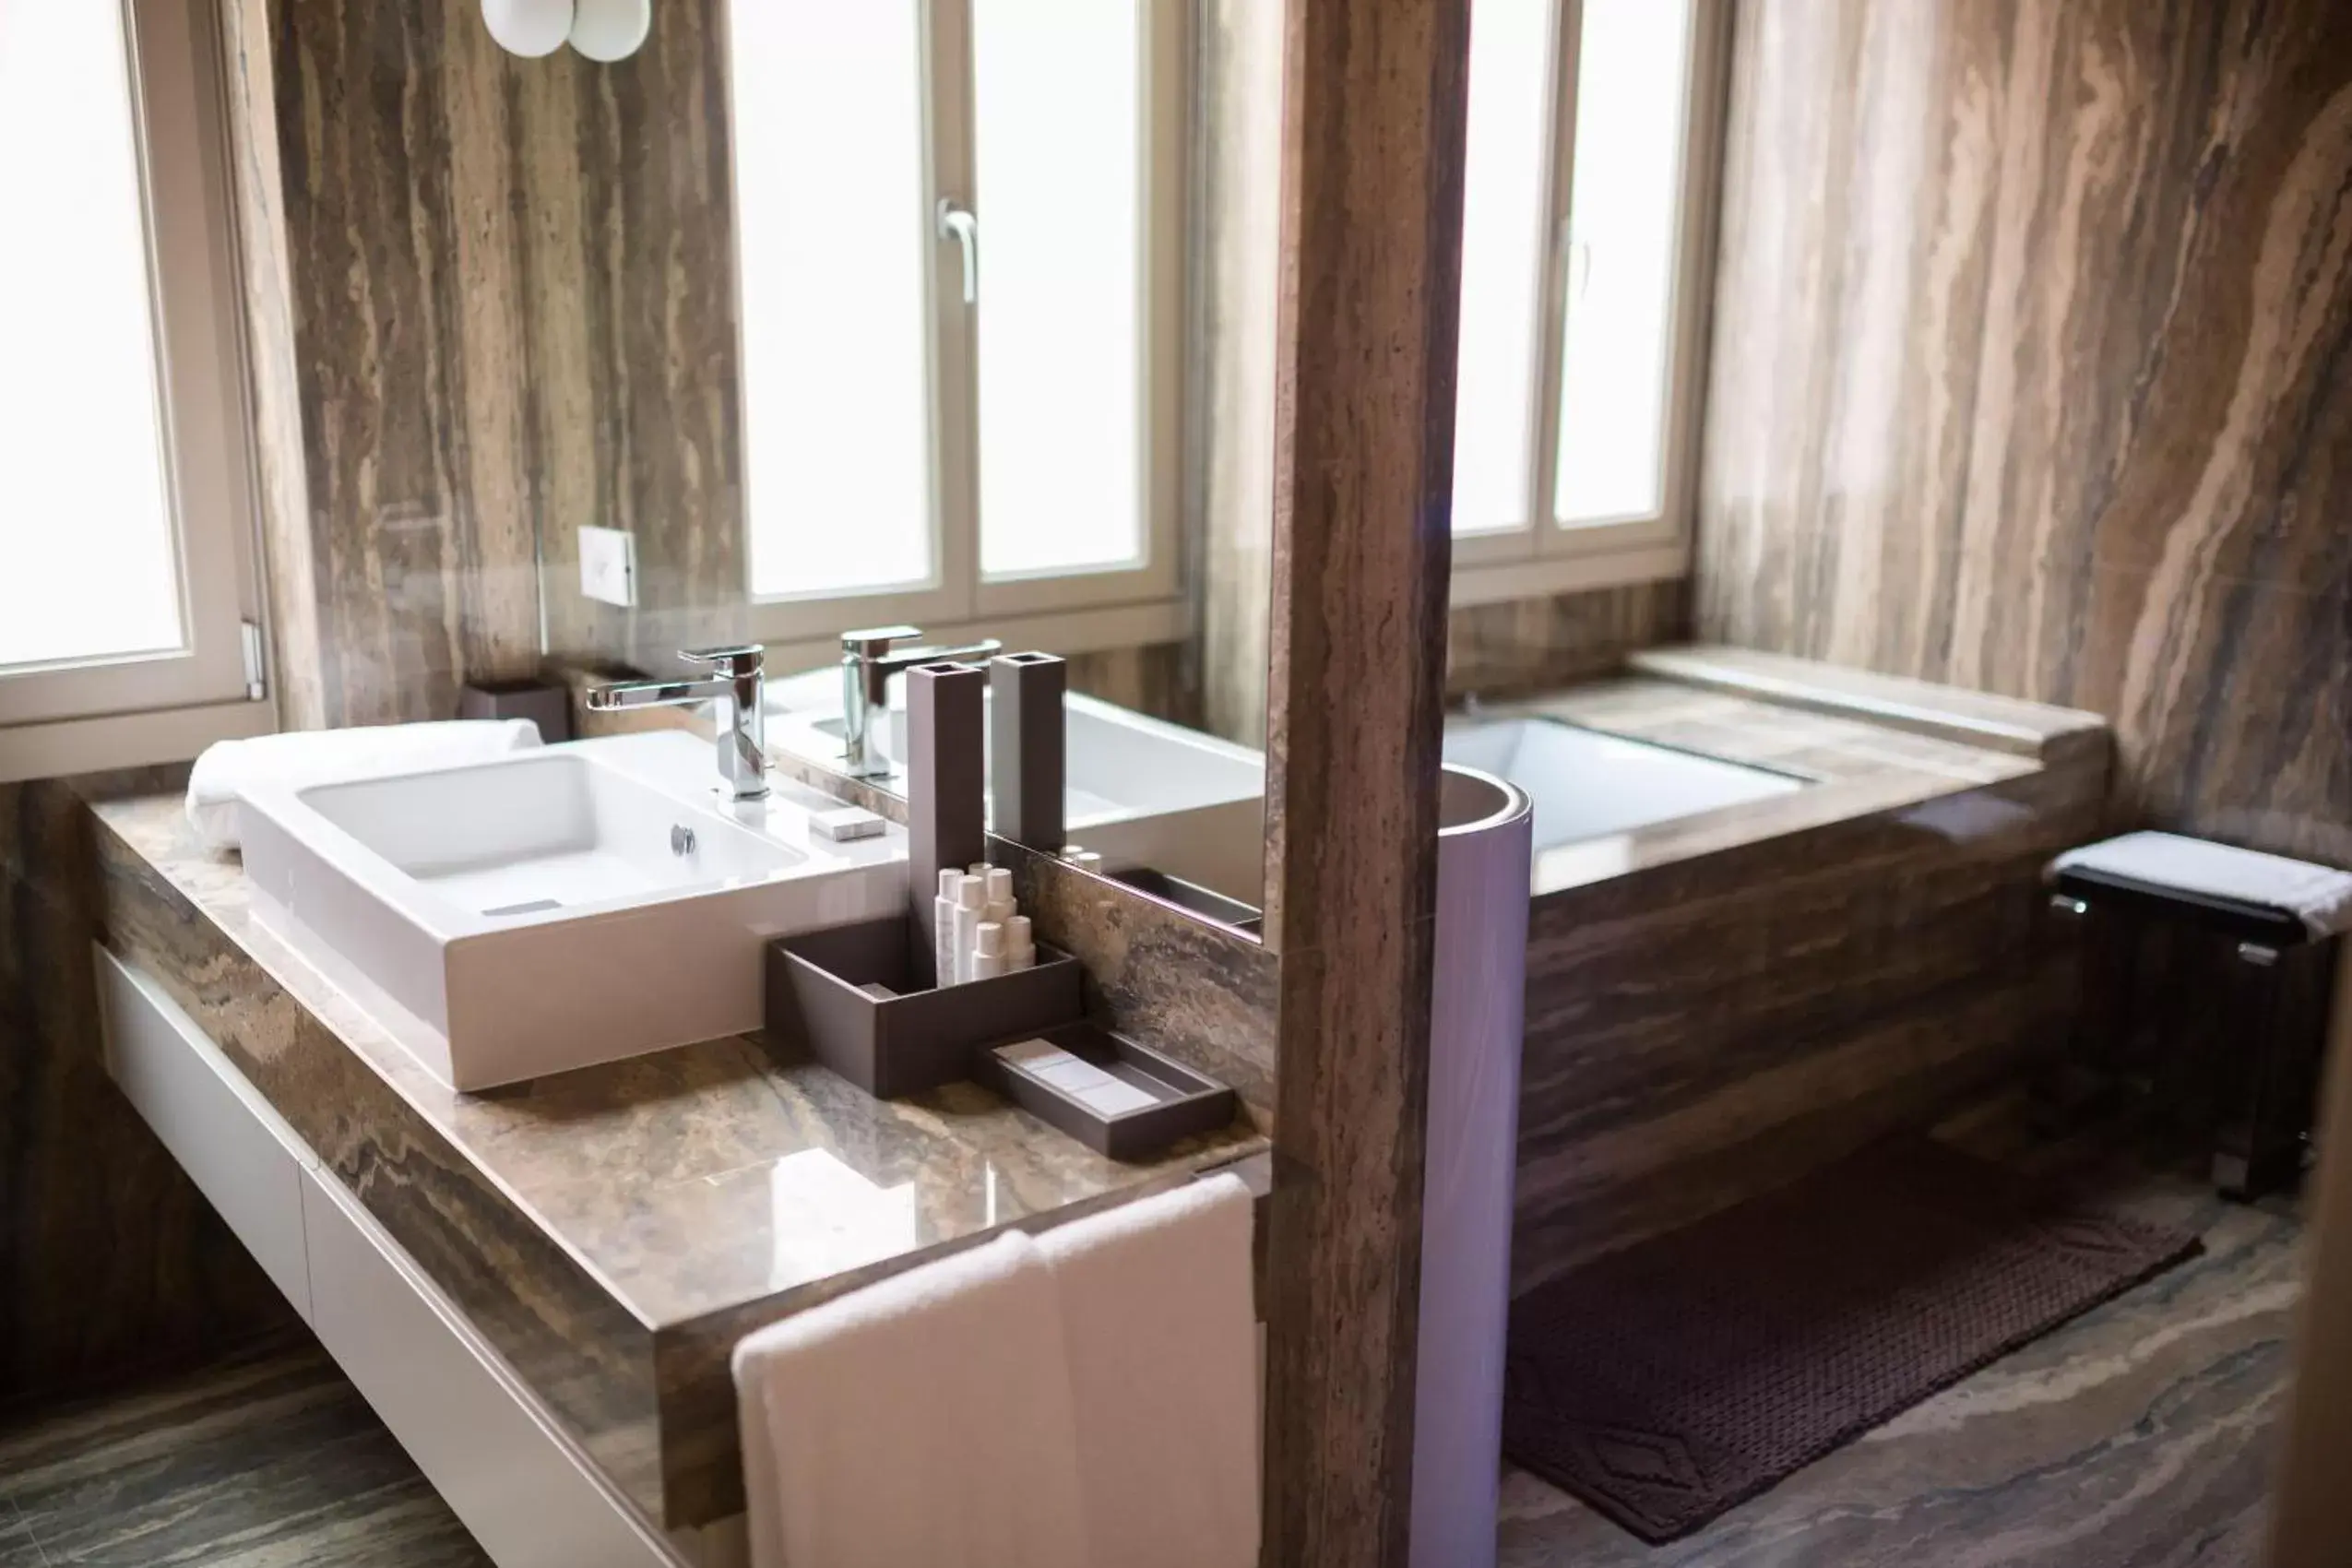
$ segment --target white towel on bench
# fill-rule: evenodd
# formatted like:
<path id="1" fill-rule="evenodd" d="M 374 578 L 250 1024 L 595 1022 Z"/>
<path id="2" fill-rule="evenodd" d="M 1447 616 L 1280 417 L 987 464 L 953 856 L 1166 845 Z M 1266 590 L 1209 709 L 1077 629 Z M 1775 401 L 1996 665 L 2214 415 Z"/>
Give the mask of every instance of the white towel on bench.
<path id="1" fill-rule="evenodd" d="M 2296 860 L 2162 832 L 2140 831 L 2063 852 L 2050 863 L 2051 875 L 2072 869 L 2097 871 L 2158 887 L 2172 888 L 2277 909 L 2299 918 L 2314 941 L 2352 929 L 2352 873 Z"/>

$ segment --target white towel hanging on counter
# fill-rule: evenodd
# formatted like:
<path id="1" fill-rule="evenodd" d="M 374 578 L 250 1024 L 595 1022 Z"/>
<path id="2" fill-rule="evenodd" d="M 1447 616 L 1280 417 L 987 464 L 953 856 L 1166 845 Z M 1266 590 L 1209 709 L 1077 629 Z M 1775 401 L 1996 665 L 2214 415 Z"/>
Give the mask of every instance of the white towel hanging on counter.
<path id="1" fill-rule="evenodd" d="M 894 1277 L 762 1329 L 736 1345 L 732 1363 L 738 1394 L 752 1564 L 758 1568 L 1082 1568 L 1087 1562 L 1075 1457 L 1075 1439 L 1053 1281 L 1031 1237 L 1014 1231 L 980 1247 Z"/>
<path id="2" fill-rule="evenodd" d="M 1093 1564 L 1104 1568 L 1250 1568 L 1260 1548 L 1257 1339 L 1252 1265 L 1253 1198 L 1238 1177 L 1220 1175 L 1046 1231 L 1039 1245 L 1055 1277 L 1078 1433 L 1080 1486 Z"/>
<path id="3" fill-rule="evenodd" d="M 1250 1258 L 1253 1200 L 1240 1180 L 1225 1174 L 1029 1237 L 1016 1232 L 821 1305 L 746 1336 L 734 1350 L 752 1565 L 755 1568 L 1243 1568 L 1257 1561 L 1259 1523 L 1255 1322 Z"/>
<path id="4" fill-rule="evenodd" d="M 541 738 L 533 720 L 520 719 L 435 721 L 280 733 L 217 742 L 200 754 L 191 771 L 186 798 L 186 815 L 198 838 L 214 850 L 240 846 L 239 805 L 246 790 L 260 784 L 294 785 L 373 777 L 485 760 L 540 746 Z"/>

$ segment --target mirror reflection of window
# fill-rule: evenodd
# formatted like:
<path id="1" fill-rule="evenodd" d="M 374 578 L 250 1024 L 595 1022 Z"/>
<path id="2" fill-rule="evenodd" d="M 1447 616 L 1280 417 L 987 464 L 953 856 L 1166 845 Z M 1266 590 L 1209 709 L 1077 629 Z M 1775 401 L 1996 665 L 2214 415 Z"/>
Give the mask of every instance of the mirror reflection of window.
<path id="1" fill-rule="evenodd" d="M 924 583 L 936 577 L 930 451 L 931 358 L 924 303 L 932 241 L 922 222 L 927 153 L 919 4 L 899 0 L 845 6 L 827 0 L 758 0 L 731 8 L 730 42 L 737 61 L 760 63 L 734 94 L 746 444 L 754 512 L 748 553 L 754 596 L 814 596 Z"/>
<path id="2" fill-rule="evenodd" d="M 1184 6 L 1180 0 L 735 0 L 730 13 L 743 378 L 749 581 L 755 631 L 777 641 L 891 620 L 917 622 L 936 637 L 969 623 L 1000 634 L 1002 617 L 1074 610 L 1128 612 L 1176 603 L 1177 421 L 1182 363 Z"/>
<path id="3" fill-rule="evenodd" d="M 1710 156 L 1697 137 L 1712 123 L 1700 43 L 1706 0 L 1479 0 L 1472 18 L 1454 512 L 1457 564 L 1492 575 L 1515 567 L 1517 593 L 1675 574 L 1668 555 L 1687 539 L 1687 485 L 1676 482 L 1694 428 L 1687 301 L 1703 286 L 1702 222 L 1694 221 Z M 1589 564 L 1595 555 L 1631 552 L 1621 570 Z M 1561 581 L 1528 581 L 1537 569 Z"/>

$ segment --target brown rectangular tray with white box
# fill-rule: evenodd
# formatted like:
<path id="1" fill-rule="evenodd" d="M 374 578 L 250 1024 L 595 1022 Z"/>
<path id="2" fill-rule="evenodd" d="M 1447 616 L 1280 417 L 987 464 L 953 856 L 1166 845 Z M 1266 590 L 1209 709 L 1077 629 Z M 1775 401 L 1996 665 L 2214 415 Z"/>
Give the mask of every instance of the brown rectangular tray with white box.
<path id="1" fill-rule="evenodd" d="M 1031 968 L 940 988 L 924 987 L 915 974 L 916 926 L 909 918 L 888 916 L 777 938 L 766 948 L 766 1012 L 767 1033 L 779 1044 L 799 1049 L 872 1095 L 895 1099 L 967 1078 L 991 1088 L 1046 1123 L 1114 1159 L 1144 1159 L 1184 1137 L 1222 1128 L 1235 1115 L 1234 1091 L 1146 1047 L 1084 1019 L 1081 966 L 1068 955 L 1041 944 Z"/>
<path id="2" fill-rule="evenodd" d="M 1135 1041 L 1084 1020 L 1020 1039 L 998 1042 L 975 1053 L 973 1078 L 1101 1154 L 1121 1160 L 1142 1159 L 1185 1137 L 1213 1132 L 1229 1123 L 1235 1113 L 1235 1091 Z M 1087 1075 L 1075 1080 L 1068 1070 L 1072 1063 Z M 1050 1056 L 1028 1048 L 1047 1047 Z"/>

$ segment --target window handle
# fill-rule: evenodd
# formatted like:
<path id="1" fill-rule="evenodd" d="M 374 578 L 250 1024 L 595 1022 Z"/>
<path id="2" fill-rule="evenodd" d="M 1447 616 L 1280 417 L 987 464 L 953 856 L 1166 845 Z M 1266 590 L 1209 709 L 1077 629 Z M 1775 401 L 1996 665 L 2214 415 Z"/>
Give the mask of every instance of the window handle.
<path id="1" fill-rule="evenodd" d="M 967 304 L 977 303 L 979 281 L 979 244 L 977 217 L 968 209 L 958 206 L 952 198 L 941 197 L 935 210 L 937 234 L 941 239 L 953 238 L 959 242 L 962 265 L 962 298 Z"/>

